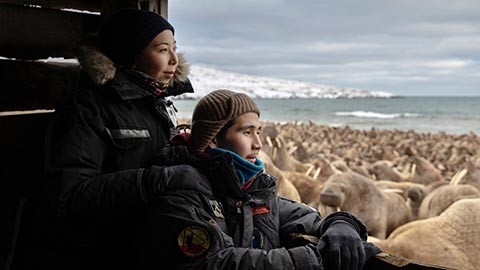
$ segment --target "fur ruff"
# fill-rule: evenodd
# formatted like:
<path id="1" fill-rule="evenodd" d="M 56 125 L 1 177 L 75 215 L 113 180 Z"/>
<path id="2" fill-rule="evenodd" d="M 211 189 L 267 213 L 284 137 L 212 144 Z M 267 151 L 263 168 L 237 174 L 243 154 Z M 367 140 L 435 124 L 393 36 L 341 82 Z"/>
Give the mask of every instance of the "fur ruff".
<path id="1" fill-rule="evenodd" d="M 77 57 L 80 64 L 82 68 L 91 79 L 98 85 L 104 85 L 110 81 L 114 78 L 116 72 L 116 68 L 111 60 L 105 55 L 94 45 L 90 44 L 86 44 L 79 47 L 77 51 Z M 190 72 L 190 66 L 187 61 L 185 57 L 182 53 L 178 53 L 178 61 L 179 61 L 172 83 L 175 81 L 180 82 L 184 82 L 188 80 L 188 76 Z"/>

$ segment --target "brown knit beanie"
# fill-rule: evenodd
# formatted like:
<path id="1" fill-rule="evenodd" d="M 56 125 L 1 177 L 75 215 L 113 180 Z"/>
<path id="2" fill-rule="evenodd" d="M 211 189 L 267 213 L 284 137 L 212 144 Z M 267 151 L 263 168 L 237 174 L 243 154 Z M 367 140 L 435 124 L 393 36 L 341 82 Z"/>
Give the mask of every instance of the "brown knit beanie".
<path id="1" fill-rule="evenodd" d="M 211 92 L 198 101 L 192 116 L 192 121 L 191 134 L 193 150 L 196 152 L 203 152 L 218 133 L 228 122 L 243 114 L 250 112 L 256 112 L 260 117 L 260 111 L 254 100 L 245 94 L 222 89 Z"/>

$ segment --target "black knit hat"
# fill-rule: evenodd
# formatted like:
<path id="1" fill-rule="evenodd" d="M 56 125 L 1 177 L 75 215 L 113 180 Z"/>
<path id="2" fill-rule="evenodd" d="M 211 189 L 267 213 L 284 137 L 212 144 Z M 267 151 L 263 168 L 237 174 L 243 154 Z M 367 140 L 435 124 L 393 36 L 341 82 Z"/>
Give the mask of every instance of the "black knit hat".
<path id="1" fill-rule="evenodd" d="M 113 14 L 107 18 L 101 27 L 99 33 L 100 50 L 116 64 L 125 66 L 129 66 L 133 65 L 135 59 L 148 45 L 157 35 L 163 31 L 168 29 L 174 32 L 174 28 L 168 21 L 158 14 L 150 11 L 134 9 L 123 9 Z"/>
<path id="2" fill-rule="evenodd" d="M 193 113 L 192 118 L 191 136 L 192 140 L 192 147 L 195 152 L 203 152 L 218 133 L 228 122 L 243 114 L 250 112 L 257 113 L 260 117 L 260 111 L 255 101 L 245 94 L 222 89 L 211 92 L 198 101 Z"/>

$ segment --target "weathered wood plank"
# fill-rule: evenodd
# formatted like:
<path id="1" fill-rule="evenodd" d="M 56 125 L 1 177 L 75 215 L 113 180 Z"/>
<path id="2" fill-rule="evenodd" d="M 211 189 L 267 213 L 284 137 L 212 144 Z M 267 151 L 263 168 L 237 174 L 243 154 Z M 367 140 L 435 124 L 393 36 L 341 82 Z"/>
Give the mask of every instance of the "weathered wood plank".
<path id="1" fill-rule="evenodd" d="M 164 16 L 163 17 L 168 19 L 168 0 L 158 0 L 159 2 L 159 11 L 160 15 Z"/>
<path id="2" fill-rule="evenodd" d="M 103 12 L 110 9 L 129 8 L 138 8 L 150 10 L 156 12 L 160 10 L 160 2 L 165 2 L 169 0 L 0 0 L 0 3 L 11 4 L 25 6 L 34 6 L 51 9 L 72 9 L 84 11 L 97 12 Z M 160 15 L 164 15 L 163 13 Z"/>
<path id="3" fill-rule="evenodd" d="M 102 6 L 105 1 L 93 0 L 0 0 L 0 3 L 14 4 L 19 5 L 24 5 L 29 6 L 27 5 L 39 6 L 44 8 L 59 9 L 71 9 L 86 10 L 95 12 L 99 12 L 102 10 Z"/>
<path id="4" fill-rule="evenodd" d="M 85 36 L 98 30 L 101 22 L 101 15 L 89 13 L 62 11 L 57 8 L 75 8 L 86 9 L 101 12 L 106 15 L 114 11 L 125 7 L 146 9 L 159 13 L 166 18 L 168 17 L 168 0 L 132 0 L 76 1 L 34 0 L 14 1 L 0 0 L 0 56 L 19 59 L 40 59 L 50 57 L 74 57 L 74 48 Z M 36 5 L 43 8 L 32 7 Z"/>
<path id="5" fill-rule="evenodd" d="M 139 9 L 148 10 L 155 12 L 168 19 L 168 0 L 139 0 L 138 2 L 139 6 L 138 7 Z"/>
<path id="6" fill-rule="evenodd" d="M 40 8 L 27 7 L 8 4 L 0 4 L 0 56 L 19 59 L 39 59 L 51 57 L 74 57 L 73 49 L 85 36 L 98 30 L 101 20 L 99 15 Z"/>
<path id="7" fill-rule="evenodd" d="M 35 61 L 26 61 L 0 60 L 0 81 L 2 85 L 0 92 L 0 111 L 28 110 L 41 109 L 51 109 L 74 90 L 79 77 L 79 68 L 78 64 L 66 63 L 46 63 Z"/>

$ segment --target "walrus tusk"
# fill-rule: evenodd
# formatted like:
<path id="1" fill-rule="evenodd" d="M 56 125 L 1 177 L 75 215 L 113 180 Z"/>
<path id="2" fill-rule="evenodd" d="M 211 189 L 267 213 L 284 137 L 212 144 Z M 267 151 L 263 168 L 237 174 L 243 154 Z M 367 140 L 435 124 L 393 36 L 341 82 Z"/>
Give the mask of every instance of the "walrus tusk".
<path id="1" fill-rule="evenodd" d="M 273 147 L 273 144 L 270 137 L 269 136 L 265 136 L 267 137 L 265 138 L 269 146 L 269 147 Z"/>
<path id="2" fill-rule="evenodd" d="M 452 178 L 449 184 L 452 185 L 458 185 L 458 184 L 466 174 L 467 174 L 468 170 L 464 168 L 463 170 L 457 172 Z"/>
<path id="3" fill-rule="evenodd" d="M 274 161 L 276 158 L 277 153 L 277 149 L 275 146 L 273 149 L 273 152 L 272 155 Z"/>
<path id="4" fill-rule="evenodd" d="M 310 166 L 306 172 L 305 175 L 308 176 L 309 176 L 309 174 L 313 171 L 314 167 L 314 165 L 310 165 Z"/>
<path id="5" fill-rule="evenodd" d="M 315 172 L 313 176 L 314 179 L 317 179 L 322 169 L 321 167 L 318 167 Z"/>
<path id="6" fill-rule="evenodd" d="M 279 138 L 277 137 L 275 137 L 275 141 L 277 142 L 279 148 L 283 147 L 282 146 L 282 144 Z"/>
<path id="7" fill-rule="evenodd" d="M 395 193 L 402 194 L 404 193 L 403 190 L 399 189 L 391 188 L 384 188 L 386 189 L 381 189 L 382 191 L 390 193 Z"/>
<path id="8" fill-rule="evenodd" d="M 413 180 L 414 177 L 416 172 L 416 164 L 413 164 L 411 169 L 410 180 L 410 181 Z"/>
<path id="9" fill-rule="evenodd" d="M 298 148 L 299 147 L 293 146 L 288 152 L 289 155 L 292 155 Z"/>

